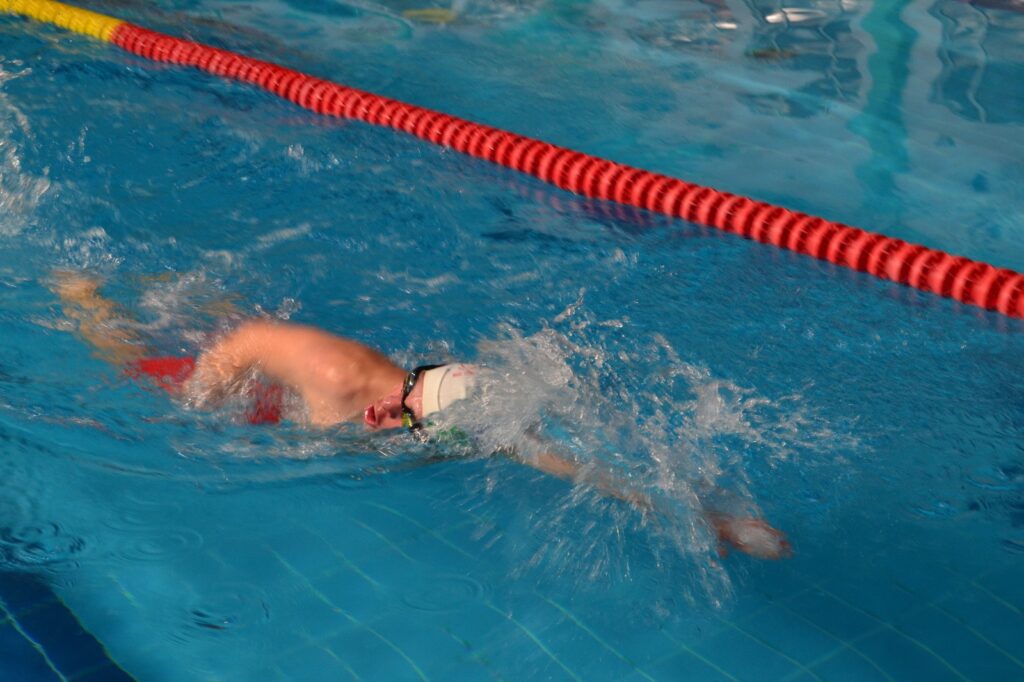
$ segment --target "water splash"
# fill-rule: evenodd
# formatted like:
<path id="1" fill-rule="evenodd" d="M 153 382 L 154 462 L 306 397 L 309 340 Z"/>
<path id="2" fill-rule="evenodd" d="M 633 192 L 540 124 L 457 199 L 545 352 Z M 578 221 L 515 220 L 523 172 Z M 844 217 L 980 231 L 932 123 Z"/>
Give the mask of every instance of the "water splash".
<path id="1" fill-rule="evenodd" d="M 51 183 L 46 175 L 36 176 L 24 170 L 22 166 L 22 153 L 18 139 L 31 140 L 32 134 L 28 118 L 11 100 L 5 92 L 10 81 L 31 74 L 31 69 L 23 66 L 20 60 L 5 61 L 0 56 L 0 237 L 16 237 L 24 231 L 41 200 L 50 188 Z"/>
<path id="2" fill-rule="evenodd" d="M 639 571 L 672 569 L 687 584 L 675 587 L 692 602 L 716 603 L 730 592 L 731 580 L 718 556 L 718 546 L 706 515 L 712 511 L 740 516 L 760 517 L 750 470 L 780 465 L 811 446 L 818 451 L 836 446 L 836 435 L 819 421 L 797 394 L 773 399 L 714 375 L 705 367 L 685 361 L 662 334 L 638 337 L 628 320 L 598 320 L 587 309 L 582 296 L 540 331 L 527 335 L 511 323 L 502 328 L 499 339 L 480 343 L 478 362 L 487 368 L 477 388 L 478 399 L 453 405 L 436 429 L 456 426 L 472 436 L 462 446 L 470 456 L 513 450 L 526 462 L 549 450 L 579 466 L 578 479 L 605 482 L 641 504 L 631 506 L 583 484 L 533 510 L 521 509 L 533 527 L 531 553 L 518 570 L 542 569 L 588 582 L 600 576 L 629 576 Z M 495 466 L 469 486 L 487 492 L 474 498 L 477 511 L 488 494 L 497 494 L 509 469 Z M 506 530 L 505 522 L 495 522 L 487 542 L 500 542 Z"/>

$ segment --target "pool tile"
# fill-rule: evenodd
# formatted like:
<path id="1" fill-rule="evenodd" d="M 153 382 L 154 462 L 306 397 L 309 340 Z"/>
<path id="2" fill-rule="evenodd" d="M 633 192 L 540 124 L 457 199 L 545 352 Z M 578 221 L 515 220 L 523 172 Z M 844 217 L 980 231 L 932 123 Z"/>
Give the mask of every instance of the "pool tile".
<path id="1" fill-rule="evenodd" d="M 632 673 L 622 678 L 621 677 L 621 682 L 659 682 L 659 678 L 657 678 L 648 671 L 641 669 L 637 669 Z"/>
<path id="2" fill-rule="evenodd" d="M 5 682 L 46 682 L 52 680 L 56 682 L 60 679 L 56 673 L 46 662 L 39 651 L 15 629 L 13 625 L 9 623 L 0 624 L 0 674 Z"/>
<path id="3" fill-rule="evenodd" d="M 583 679 L 591 680 L 600 679 L 620 679 L 635 671 L 636 667 L 609 643 L 605 646 L 597 641 L 589 634 L 574 623 L 567 619 L 544 631 L 544 643 L 552 653 Z"/>
<path id="4" fill-rule="evenodd" d="M 662 629 L 669 626 L 656 622 L 635 621 L 628 618 L 589 619 L 586 624 L 589 628 L 623 655 L 636 666 L 643 667 L 666 658 L 679 650 L 679 645 Z M 703 637 L 687 637 L 687 641 L 703 641 Z"/>
<path id="5" fill-rule="evenodd" d="M 751 590 L 762 597 L 767 601 L 776 601 L 785 600 L 798 594 L 812 585 L 813 581 L 789 562 L 761 562 L 752 566 L 750 579 L 747 583 L 747 590 Z M 742 599 L 742 594 L 736 595 Z"/>
<path id="6" fill-rule="evenodd" d="M 276 666 L 288 679 L 297 680 L 309 680 L 328 679 L 334 681 L 352 680 L 357 679 L 353 674 L 346 661 L 342 659 L 334 652 L 318 644 L 313 644 L 309 646 L 292 652 L 276 661 Z"/>
<path id="7" fill-rule="evenodd" d="M 678 680 L 699 680 L 703 682 L 728 682 L 737 679 L 721 669 L 716 669 L 692 654 L 684 651 L 643 670 L 648 676 L 659 682 L 664 681 L 668 682 Z M 645 679 L 640 675 L 635 675 L 631 680 L 640 680 Z"/>
<path id="8" fill-rule="evenodd" d="M 875 667 L 872 660 L 857 651 L 850 648 L 843 648 L 832 656 L 811 668 L 812 672 L 826 682 L 885 682 L 886 678 L 882 671 Z"/>
<path id="9" fill-rule="evenodd" d="M 456 661 L 452 666 L 444 668 L 440 673 L 434 673 L 432 668 L 430 679 L 445 682 L 479 682 L 483 680 L 492 680 L 505 679 L 500 676 L 500 672 L 494 669 L 485 662 L 474 658 Z"/>
<path id="10" fill-rule="evenodd" d="M 954 572 L 945 566 L 913 561 L 899 563 L 901 570 L 892 572 L 890 579 L 896 586 L 916 595 L 919 601 L 926 603 L 940 598 L 946 594 L 957 591 L 967 586 L 968 582 L 963 575 Z"/>
<path id="11" fill-rule="evenodd" d="M 335 569 L 340 565 L 344 565 L 348 559 L 347 555 L 338 553 L 319 536 L 304 529 L 294 528 L 264 538 L 264 548 L 279 560 L 283 558 L 291 567 L 308 578 L 312 578 Z"/>
<path id="12" fill-rule="evenodd" d="M 481 655 L 487 651 L 499 649 L 508 641 L 515 639 L 521 634 L 520 629 L 505 616 L 482 603 L 477 602 L 465 605 L 457 611 L 436 614 L 435 619 L 439 628 L 469 652 Z"/>
<path id="13" fill-rule="evenodd" d="M 507 680 L 579 680 L 584 679 L 548 648 L 546 638 L 543 634 L 538 637 L 540 645 L 520 630 L 511 634 L 500 646 L 488 649 L 480 654 L 480 660 Z"/>
<path id="14" fill-rule="evenodd" d="M 360 576 L 346 568 L 320 577 L 313 581 L 313 589 L 329 604 L 363 622 L 369 622 L 393 612 L 400 607 L 398 595 L 384 588 L 375 588 L 370 585 Z"/>
<path id="15" fill-rule="evenodd" d="M 388 525 L 365 518 L 357 513 L 345 514 L 345 524 L 342 532 L 325 534 L 323 538 L 329 545 L 342 553 L 351 560 L 356 561 L 367 556 L 379 554 L 389 549 L 397 548 L 399 543 L 418 536 L 419 532 L 405 533 L 400 533 L 395 539 L 388 535 Z"/>
<path id="16" fill-rule="evenodd" d="M 440 569 L 450 573 L 467 573 L 473 570 L 478 561 L 476 557 L 451 540 L 440 534 L 427 533 L 403 543 L 399 547 L 401 552 L 415 562 L 425 567 L 430 567 L 434 570 Z"/>
<path id="17" fill-rule="evenodd" d="M 135 679 L 129 675 L 115 664 L 111 662 L 98 668 L 88 669 L 68 678 L 70 682 L 114 682 L 118 681 L 131 682 Z"/>
<path id="18" fill-rule="evenodd" d="M 1024 616 L 982 590 L 969 587 L 936 603 L 936 608 L 957 620 L 969 626 L 996 645 L 1017 658 L 1024 660 Z"/>
<path id="19" fill-rule="evenodd" d="M 271 605 L 275 617 L 285 619 L 295 624 L 291 629 L 298 635 L 318 639 L 329 633 L 333 633 L 353 626 L 353 620 L 347 616 L 344 608 L 319 590 L 308 589 L 304 590 L 299 586 L 280 606 Z"/>
<path id="20" fill-rule="evenodd" d="M 79 671 L 101 667 L 110 663 L 109 659 L 96 640 L 81 627 L 63 604 L 56 602 L 31 610 L 19 617 L 18 621 L 25 632 L 42 646 L 57 669 L 69 677 Z"/>
<path id="21" fill-rule="evenodd" d="M 36 577 L 22 573 L 0 571 L 0 602 L 6 605 L 7 609 L 12 615 L 17 616 L 25 611 L 55 602 L 57 598 L 49 588 Z"/>
<path id="22" fill-rule="evenodd" d="M 288 675 L 285 671 L 281 670 L 278 666 L 274 665 L 275 666 L 263 667 L 261 671 L 261 678 L 260 682 L 303 682 Z"/>
<path id="23" fill-rule="evenodd" d="M 260 539 L 254 537 L 250 538 L 237 538 L 235 542 L 222 544 L 215 549 L 210 550 L 211 554 L 230 568 L 229 574 L 244 575 L 247 581 L 260 584 L 268 593 L 288 588 L 295 580 L 294 573 L 281 563 Z"/>
<path id="24" fill-rule="evenodd" d="M 449 634 L 441 627 L 444 621 L 427 612 L 413 613 L 407 611 L 378 619 L 370 624 L 375 630 L 399 647 L 423 669 L 431 677 L 454 664 L 473 661 L 473 650 Z"/>
<path id="25" fill-rule="evenodd" d="M 490 595 L 491 601 L 485 604 L 496 613 L 521 629 L 528 631 L 536 636 L 566 619 L 563 613 L 559 612 L 556 608 L 540 599 L 535 598 L 532 593 L 524 593 L 516 591 L 505 595 Z"/>
<path id="26" fill-rule="evenodd" d="M 328 639 L 323 645 L 332 651 L 342 660 L 346 661 L 360 678 L 367 680 L 386 680 L 390 682 L 399 682 L 407 680 L 422 680 L 425 676 L 419 663 L 401 648 L 400 644 L 395 642 L 388 643 L 366 628 L 358 628 Z M 396 647 L 403 652 L 397 651 Z"/>
<path id="27" fill-rule="evenodd" d="M 827 655 L 843 645 L 840 641 L 794 613 L 779 607 L 774 607 L 737 623 L 741 628 L 790 657 L 806 665 Z"/>
<path id="28" fill-rule="evenodd" d="M 348 568 L 361 577 L 360 582 L 390 593 L 400 593 L 403 588 L 429 568 L 412 560 L 406 556 L 398 554 L 390 550 L 385 550 L 381 553 L 364 557 L 350 564 Z"/>
<path id="29" fill-rule="evenodd" d="M 45 652 L 54 668 L 67 677 L 75 677 L 103 669 L 107 680 L 112 682 L 131 679 L 112 662 L 100 643 L 85 629 L 67 607 L 41 578 L 31 574 L 6 572 L 0 574 L 0 604 L 18 606 L 18 614 L 10 618 L 10 627 L 16 623 L 21 632 L 19 636 L 31 639 Z M 0 608 L 0 620 L 11 611 Z"/>
<path id="30" fill-rule="evenodd" d="M 732 628 L 728 628 L 714 637 L 691 648 L 719 668 L 740 680 L 780 680 L 799 671 L 798 666 L 788 660 L 778 651 L 749 635 Z"/>
<path id="31" fill-rule="evenodd" d="M 923 608 L 926 602 L 918 595 L 900 587 L 885 575 L 857 572 L 853 574 L 843 572 L 821 584 L 821 588 L 838 598 L 861 609 L 882 621 L 888 621 L 910 610 Z"/>
<path id="32" fill-rule="evenodd" d="M 349 511 L 348 516 L 353 519 L 368 527 L 394 544 L 398 545 L 424 534 L 428 529 L 408 513 L 391 505 L 371 503 L 364 503 L 354 507 Z"/>
<path id="33" fill-rule="evenodd" d="M 856 645 L 859 651 L 874 661 L 879 667 L 896 680 L 927 680 L 931 682 L 940 682 L 956 680 L 963 682 L 963 678 L 933 654 L 923 649 L 906 637 L 889 628 L 884 628 L 857 641 Z"/>
<path id="34" fill-rule="evenodd" d="M 896 624 L 899 630 L 937 652 L 953 666 L 969 677 L 976 679 L 1012 679 L 1016 677 L 1024 678 L 1024 667 L 975 635 L 971 630 L 936 608 L 930 608 L 899 619 Z"/>
<path id="35" fill-rule="evenodd" d="M 818 589 L 812 589 L 786 602 L 786 607 L 801 615 L 835 638 L 845 641 L 851 640 L 877 627 L 879 623 L 874 619 L 841 602 Z"/>
<path id="36" fill-rule="evenodd" d="M 443 537 L 467 553 L 473 556 L 485 556 L 489 550 L 489 545 L 493 538 L 494 534 L 500 527 L 499 523 L 489 521 L 485 518 L 477 519 L 470 518 L 458 523 L 448 524 L 439 530 Z"/>
<path id="37" fill-rule="evenodd" d="M 988 592 L 991 597 L 1008 605 L 1024 615 L 1024 582 L 1021 578 L 1024 573 L 1024 562 L 1014 562 L 1016 563 L 1000 571 L 988 574 L 978 578 L 973 581 L 976 587 Z"/>

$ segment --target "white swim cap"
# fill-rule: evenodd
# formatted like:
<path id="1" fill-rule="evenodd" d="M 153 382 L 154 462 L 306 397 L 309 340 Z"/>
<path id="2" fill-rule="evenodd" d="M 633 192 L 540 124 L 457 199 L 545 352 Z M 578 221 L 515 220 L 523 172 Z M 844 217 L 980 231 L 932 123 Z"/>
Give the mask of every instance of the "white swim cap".
<path id="1" fill-rule="evenodd" d="M 423 372 L 422 417 L 444 409 L 456 401 L 464 399 L 475 384 L 478 369 L 475 365 L 465 364 L 448 364 Z"/>

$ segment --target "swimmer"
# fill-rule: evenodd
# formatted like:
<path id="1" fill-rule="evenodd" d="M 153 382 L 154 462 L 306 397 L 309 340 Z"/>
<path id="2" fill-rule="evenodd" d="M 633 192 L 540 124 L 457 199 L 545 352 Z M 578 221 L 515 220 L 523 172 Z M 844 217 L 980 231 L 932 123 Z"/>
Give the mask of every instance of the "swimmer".
<path id="1" fill-rule="evenodd" d="M 213 408 L 252 385 L 248 381 L 255 371 L 275 386 L 283 386 L 301 397 L 312 426 L 327 427 L 343 423 L 360 423 L 370 431 L 405 428 L 422 437 L 429 433 L 427 419 L 459 401 L 470 400 L 480 368 L 467 364 L 427 365 L 407 372 L 375 349 L 311 326 L 278 321 L 248 320 L 219 339 L 193 363 L 190 359 L 146 359 L 142 343 L 129 331 L 115 304 L 98 294 L 99 282 L 75 273 L 56 273 L 54 289 L 68 318 L 76 322 L 81 333 L 105 359 L 154 377 L 167 391 L 180 394 L 189 404 L 202 408 Z M 543 472 L 574 483 L 591 486 L 604 495 L 624 500 L 645 514 L 655 508 L 649 496 L 622 483 L 611 475 L 586 467 L 546 446 L 528 455 L 508 449 L 504 454 Z M 784 534 L 757 517 L 731 515 L 709 509 L 704 516 L 720 541 L 720 555 L 724 556 L 727 546 L 761 559 L 778 559 L 791 556 L 791 547 Z M 264 405 L 249 417 L 254 422 L 278 421 L 280 406 Z M 257 398 L 265 402 L 274 400 L 275 393 L 266 390 Z"/>

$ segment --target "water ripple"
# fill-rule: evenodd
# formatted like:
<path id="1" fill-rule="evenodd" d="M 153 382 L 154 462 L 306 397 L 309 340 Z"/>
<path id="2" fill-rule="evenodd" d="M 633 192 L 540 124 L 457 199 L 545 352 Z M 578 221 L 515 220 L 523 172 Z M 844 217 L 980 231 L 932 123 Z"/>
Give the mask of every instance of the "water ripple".
<path id="1" fill-rule="evenodd" d="M 118 553 L 124 558 L 132 561 L 143 562 L 163 562 L 173 557 L 191 553 L 203 545 L 203 538 L 198 532 L 185 528 L 161 530 L 159 535 L 146 536 L 127 540 L 127 545 Z"/>
<path id="2" fill-rule="evenodd" d="M 404 592 L 401 599 L 407 606 L 422 611 L 435 612 L 456 611 L 467 604 L 480 600 L 485 590 L 481 583 L 468 576 L 449 574 L 437 574 L 428 576 L 421 575 Z"/>
<path id="3" fill-rule="evenodd" d="M 266 595 L 257 587 L 253 585 L 236 583 L 228 583 L 212 586 L 207 595 L 191 604 L 188 610 L 190 627 L 211 631 L 237 630 L 265 623 L 270 620 L 270 609 Z"/>
<path id="4" fill-rule="evenodd" d="M 17 527 L 0 527 L 0 563 L 24 566 L 35 566 L 56 564 L 66 561 L 82 552 L 87 547 L 83 538 L 66 533 L 57 523 L 45 522 Z"/>

